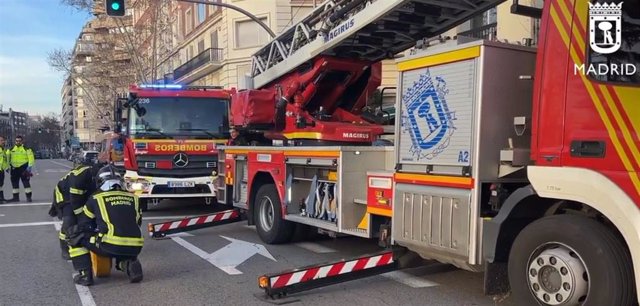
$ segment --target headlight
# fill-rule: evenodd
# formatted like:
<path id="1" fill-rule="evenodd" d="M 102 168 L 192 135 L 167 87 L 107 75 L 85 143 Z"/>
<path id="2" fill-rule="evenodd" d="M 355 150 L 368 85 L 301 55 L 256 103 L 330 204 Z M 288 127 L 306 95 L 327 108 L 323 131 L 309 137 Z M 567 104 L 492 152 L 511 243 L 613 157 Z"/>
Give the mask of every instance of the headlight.
<path id="1" fill-rule="evenodd" d="M 125 179 L 128 191 L 148 191 L 150 184 L 148 181 L 141 179 L 134 180 L 132 179 Z"/>

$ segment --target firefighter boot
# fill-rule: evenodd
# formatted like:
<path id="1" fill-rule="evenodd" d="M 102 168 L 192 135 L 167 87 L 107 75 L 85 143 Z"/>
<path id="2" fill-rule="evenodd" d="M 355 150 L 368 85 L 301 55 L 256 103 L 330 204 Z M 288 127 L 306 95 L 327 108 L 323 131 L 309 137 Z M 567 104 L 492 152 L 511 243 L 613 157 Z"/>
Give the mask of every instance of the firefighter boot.
<path id="1" fill-rule="evenodd" d="M 90 269 L 82 269 L 84 270 L 80 270 L 78 274 L 74 276 L 74 283 L 80 285 L 86 286 L 90 286 L 93 285 L 93 277 L 92 273 Z"/>
<path id="2" fill-rule="evenodd" d="M 27 202 L 31 203 L 32 201 L 32 194 L 33 193 L 30 192 L 26 193 L 26 198 Z"/>
<path id="3" fill-rule="evenodd" d="M 139 260 L 135 259 L 136 260 L 127 260 L 121 261 L 118 265 L 118 270 L 125 271 L 131 283 L 137 283 L 143 280 L 143 274 L 141 264 Z"/>
<path id="4" fill-rule="evenodd" d="M 13 193 L 13 198 L 7 202 L 20 202 L 20 200 L 19 193 Z"/>

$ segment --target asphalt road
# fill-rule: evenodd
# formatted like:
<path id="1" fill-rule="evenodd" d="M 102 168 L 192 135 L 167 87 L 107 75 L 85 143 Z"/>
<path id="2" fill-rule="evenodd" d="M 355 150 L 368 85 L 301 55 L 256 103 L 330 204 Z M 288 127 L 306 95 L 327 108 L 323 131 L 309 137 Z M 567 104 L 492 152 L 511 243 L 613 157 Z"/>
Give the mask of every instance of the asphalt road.
<path id="1" fill-rule="evenodd" d="M 241 222 L 203 229 L 161 240 L 145 239 L 145 245 L 140 258 L 144 272 L 144 280 L 138 284 L 130 284 L 124 274 L 114 269 L 110 277 L 96 279 L 95 285 L 90 287 L 75 286 L 72 281 L 73 271 L 71 263 L 61 259 L 57 236 L 58 222 L 47 215 L 53 187 L 59 178 L 70 169 L 71 164 L 63 160 L 38 160 L 35 169 L 36 174 L 33 178 L 34 203 L 0 204 L 0 305 L 271 305 L 261 299 L 265 295 L 257 285 L 257 277 L 263 274 L 360 255 L 379 250 L 374 242 L 356 238 L 325 239 L 282 245 L 262 245 L 254 229 Z M 507 305 L 508 301 L 499 303 L 482 294 L 482 274 L 463 271 L 441 265 L 433 265 L 339 284 L 292 295 L 286 300 L 301 305 L 445 305 Z M 214 207 L 192 202 L 163 202 L 144 214 L 144 225 L 181 216 L 210 213 Z M 6 178 L 4 191 L 10 190 L 9 182 Z"/>

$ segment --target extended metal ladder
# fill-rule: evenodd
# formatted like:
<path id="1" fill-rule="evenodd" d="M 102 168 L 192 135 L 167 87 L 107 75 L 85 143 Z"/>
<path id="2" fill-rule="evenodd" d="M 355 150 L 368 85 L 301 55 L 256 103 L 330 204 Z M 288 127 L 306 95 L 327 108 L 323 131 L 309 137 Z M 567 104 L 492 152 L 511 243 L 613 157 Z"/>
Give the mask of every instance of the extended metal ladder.
<path id="1" fill-rule="evenodd" d="M 414 46 L 418 40 L 439 35 L 459 25 L 473 17 L 505 1 L 506 0 L 328 0 L 301 20 L 276 37 L 267 45 L 255 53 L 252 58 L 252 75 L 255 88 L 259 88 L 272 82 L 318 55 L 325 55 L 364 60 L 375 62 L 391 57 Z"/>

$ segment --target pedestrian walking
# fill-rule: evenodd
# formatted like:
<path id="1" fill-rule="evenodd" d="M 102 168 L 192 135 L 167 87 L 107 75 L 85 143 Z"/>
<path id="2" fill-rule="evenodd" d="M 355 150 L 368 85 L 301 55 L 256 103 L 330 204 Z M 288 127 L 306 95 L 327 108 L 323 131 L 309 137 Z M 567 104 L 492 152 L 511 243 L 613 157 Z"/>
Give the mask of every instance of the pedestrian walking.
<path id="1" fill-rule="evenodd" d="M 9 162 L 11 169 L 11 180 L 13 191 L 13 198 L 9 201 L 14 202 L 19 202 L 19 191 L 20 193 L 19 184 L 21 180 L 22 182 L 27 201 L 28 202 L 32 202 L 32 189 L 30 183 L 30 179 L 32 175 L 32 168 L 35 162 L 33 150 L 24 145 L 22 136 L 17 136 L 15 139 L 15 144 L 8 152 Z"/>

